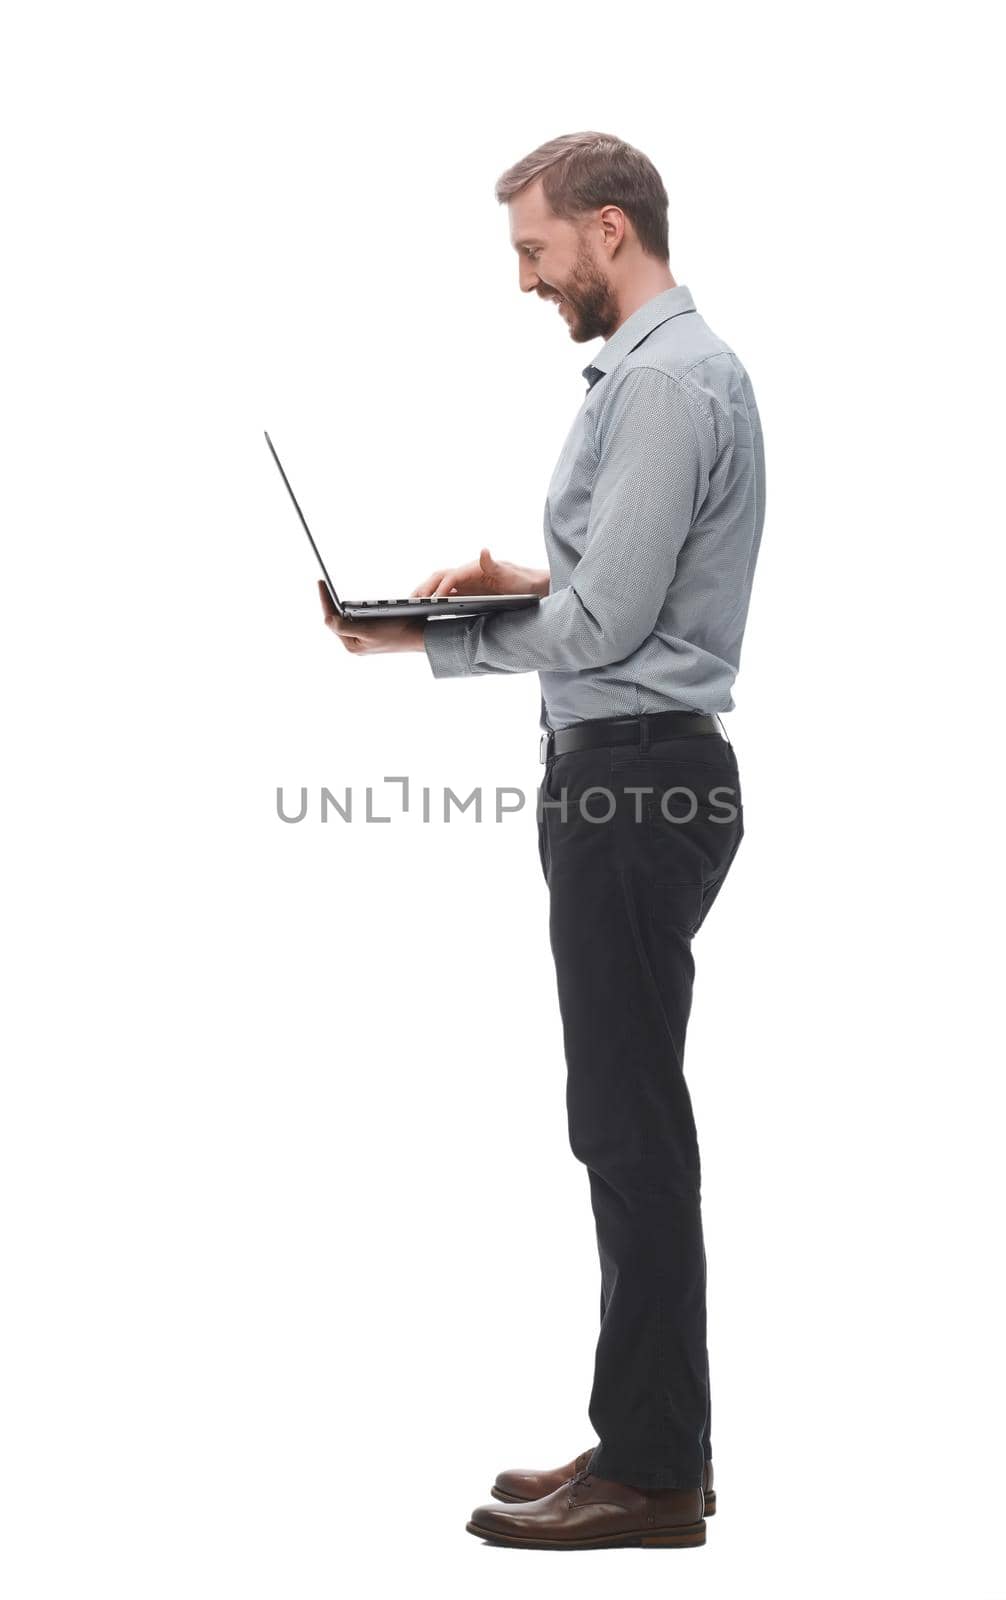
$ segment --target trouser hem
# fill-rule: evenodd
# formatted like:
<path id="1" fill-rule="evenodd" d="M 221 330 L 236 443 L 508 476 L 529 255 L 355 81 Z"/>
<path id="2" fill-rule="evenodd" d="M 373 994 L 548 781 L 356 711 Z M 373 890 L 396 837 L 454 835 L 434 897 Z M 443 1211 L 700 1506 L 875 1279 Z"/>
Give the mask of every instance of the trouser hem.
<path id="1" fill-rule="evenodd" d="M 595 1451 L 588 1465 L 588 1472 L 600 1478 L 642 1489 L 671 1489 L 692 1490 L 702 1488 L 701 1476 L 697 1481 L 691 1474 L 672 1468 L 658 1468 L 640 1469 L 627 1464 L 614 1463 L 600 1451 Z"/>

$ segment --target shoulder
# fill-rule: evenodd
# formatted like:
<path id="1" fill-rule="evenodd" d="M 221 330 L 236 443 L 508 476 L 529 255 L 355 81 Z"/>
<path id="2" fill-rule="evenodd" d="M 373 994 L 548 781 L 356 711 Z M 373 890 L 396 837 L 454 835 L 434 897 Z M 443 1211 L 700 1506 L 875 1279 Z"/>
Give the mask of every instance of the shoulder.
<path id="1" fill-rule="evenodd" d="M 664 414 L 669 426 L 694 430 L 702 445 L 715 444 L 717 430 L 708 394 L 689 370 L 679 370 L 676 361 L 662 358 L 659 353 L 642 350 L 630 353 L 598 386 L 592 421 L 597 445 L 603 444 L 606 432 L 615 424 L 632 413 L 642 411 L 649 417 Z"/>
<path id="2" fill-rule="evenodd" d="M 713 332 L 698 314 L 671 319 L 622 360 L 610 375 L 610 381 L 597 387 L 608 391 L 597 398 L 602 408 L 618 403 L 619 394 L 659 405 L 662 391 L 678 396 L 679 410 L 687 406 L 688 412 L 718 452 L 731 440 L 737 415 L 752 415 L 755 403 L 748 375 L 732 346 Z"/>

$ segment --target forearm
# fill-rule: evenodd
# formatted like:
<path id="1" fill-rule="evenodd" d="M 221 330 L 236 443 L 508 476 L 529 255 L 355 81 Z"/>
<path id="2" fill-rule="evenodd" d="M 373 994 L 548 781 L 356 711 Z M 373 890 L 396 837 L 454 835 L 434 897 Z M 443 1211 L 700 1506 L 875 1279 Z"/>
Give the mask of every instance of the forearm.
<path id="1" fill-rule="evenodd" d="M 425 625 L 424 644 L 434 677 L 442 677 L 535 671 L 579 671 L 625 658 L 651 630 L 655 619 L 650 594 L 638 605 L 611 604 L 600 597 L 587 603 L 572 584 L 545 597 L 537 608 L 470 619 L 432 620 Z"/>

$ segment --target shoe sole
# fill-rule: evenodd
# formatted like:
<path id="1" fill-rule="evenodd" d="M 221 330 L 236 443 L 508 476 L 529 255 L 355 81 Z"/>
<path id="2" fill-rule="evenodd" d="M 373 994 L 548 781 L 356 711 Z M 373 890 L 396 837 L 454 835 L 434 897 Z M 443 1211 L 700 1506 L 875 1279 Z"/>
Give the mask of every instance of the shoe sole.
<path id="1" fill-rule="evenodd" d="M 493 1497 L 502 1502 L 509 1503 L 529 1503 L 526 1497 L 521 1497 L 502 1490 L 494 1486 L 490 1491 Z M 714 1489 L 705 1497 L 704 1514 L 706 1518 L 716 1514 L 716 1493 Z"/>
<path id="2" fill-rule="evenodd" d="M 689 1548 L 706 1544 L 706 1525 L 704 1520 L 695 1524 L 646 1532 L 638 1531 L 625 1534 L 563 1540 L 552 1540 L 541 1538 L 522 1538 L 484 1528 L 473 1522 L 466 1523 L 466 1531 L 491 1544 L 510 1547 L 547 1550 L 593 1549 L 624 1547 L 667 1548 Z"/>

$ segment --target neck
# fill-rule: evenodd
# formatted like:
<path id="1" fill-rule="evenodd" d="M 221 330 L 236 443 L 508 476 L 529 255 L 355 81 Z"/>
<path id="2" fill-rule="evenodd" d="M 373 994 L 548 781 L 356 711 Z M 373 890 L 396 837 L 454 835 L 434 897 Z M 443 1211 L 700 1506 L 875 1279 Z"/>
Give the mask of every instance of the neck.
<path id="1" fill-rule="evenodd" d="M 647 267 L 634 274 L 631 283 L 624 286 L 618 291 L 619 326 L 641 306 L 658 294 L 677 285 L 668 265 L 654 261 L 651 268 Z"/>

